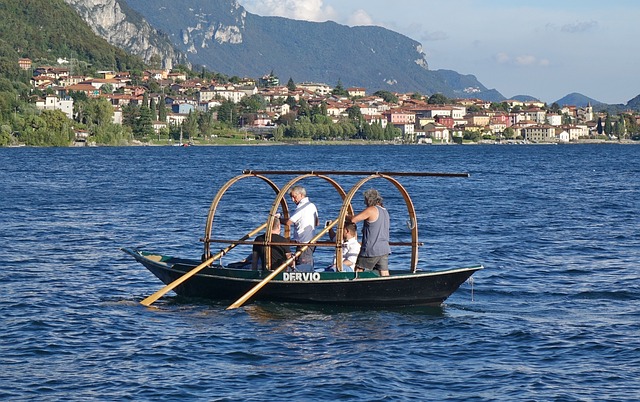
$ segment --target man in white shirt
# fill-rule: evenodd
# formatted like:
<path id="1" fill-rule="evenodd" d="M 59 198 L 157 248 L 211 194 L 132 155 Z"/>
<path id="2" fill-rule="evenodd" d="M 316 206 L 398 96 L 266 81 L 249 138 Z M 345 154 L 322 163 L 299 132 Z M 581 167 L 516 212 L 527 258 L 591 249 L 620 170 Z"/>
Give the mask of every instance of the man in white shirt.
<path id="1" fill-rule="evenodd" d="M 299 243 L 309 243 L 315 235 L 315 228 L 318 224 L 318 212 L 316 206 L 310 201 L 306 195 L 306 190 L 303 186 L 296 185 L 291 188 L 289 194 L 293 202 L 297 205 L 296 209 L 289 219 L 281 218 L 281 223 L 288 225 L 293 225 L 294 231 L 292 236 L 293 240 Z M 299 256 L 296 262 L 296 270 L 303 272 L 313 272 L 313 254 L 315 247 L 309 247 Z"/>

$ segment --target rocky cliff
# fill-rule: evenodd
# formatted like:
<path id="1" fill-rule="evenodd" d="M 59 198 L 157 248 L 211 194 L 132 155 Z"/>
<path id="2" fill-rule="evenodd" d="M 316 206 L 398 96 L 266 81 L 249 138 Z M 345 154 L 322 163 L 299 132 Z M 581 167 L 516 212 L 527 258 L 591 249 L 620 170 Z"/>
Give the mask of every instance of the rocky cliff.
<path id="1" fill-rule="evenodd" d="M 169 38 L 153 27 L 142 17 L 121 0 L 63 0 L 76 10 L 81 17 L 85 20 L 95 33 L 107 40 L 111 44 L 126 50 L 131 53 L 140 56 L 147 62 L 158 67 L 164 67 L 171 68 L 174 63 L 187 63 L 187 57 L 174 46 Z"/>

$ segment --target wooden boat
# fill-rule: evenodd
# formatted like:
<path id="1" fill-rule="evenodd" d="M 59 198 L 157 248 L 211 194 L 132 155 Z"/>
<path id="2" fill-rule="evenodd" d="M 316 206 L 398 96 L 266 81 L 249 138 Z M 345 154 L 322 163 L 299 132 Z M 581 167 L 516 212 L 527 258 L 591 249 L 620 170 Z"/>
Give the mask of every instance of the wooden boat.
<path id="1" fill-rule="evenodd" d="M 250 299 L 286 302 L 378 307 L 379 306 L 440 305 L 478 270 L 482 269 L 482 265 L 430 272 L 418 269 L 418 227 L 414 205 L 405 189 L 396 178 L 402 176 L 425 177 L 468 177 L 467 173 L 367 172 L 312 171 L 259 171 L 249 170 L 235 177 L 222 186 L 211 204 L 203 238 L 204 252 L 201 260 L 177 258 L 129 248 L 122 249 L 143 265 L 167 286 L 140 302 L 148 306 L 171 289 L 180 296 L 204 298 L 215 300 L 237 300 L 228 308 L 236 308 Z M 346 215 L 353 215 L 351 201 L 362 185 L 373 179 L 389 180 L 400 191 L 406 203 L 413 240 L 408 243 L 390 243 L 392 247 L 399 246 L 411 247 L 411 257 L 404 269 L 391 268 L 389 277 L 382 277 L 373 272 L 343 272 L 341 249 L 343 229 Z M 271 228 L 280 210 L 286 219 L 290 214 L 285 198 L 291 188 L 302 179 L 320 178 L 332 184 L 344 202 L 337 217 L 316 235 L 310 243 L 306 244 L 288 261 L 270 270 L 239 269 L 232 264 L 225 266 L 213 263 L 239 244 L 257 244 L 249 239 L 265 230 L 265 241 L 258 244 L 271 245 L 284 244 L 271 242 Z M 276 195 L 265 223 L 238 240 L 213 239 L 211 235 L 216 209 L 226 191 L 239 180 L 258 178 L 268 183 Z M 336 248 L 337 272 L 295 272 L 288 264 L 308 246 Z M 353 175 L 364 176 L 346 193 L 334 178 L 341 175 Z M 268 176 L 291 175 L 296 176 L 280 188 Z M 337 227 L 335 242 L 318 241 L 333 227 Z M 227 243 L 230 244 L 215 255 L 211 254 L 211 243 Z M 271 266 L 268 253 L 265 257 L 267 267 Z M 285 237 L 289 237 L 288 229 L 285 225 Z"/>

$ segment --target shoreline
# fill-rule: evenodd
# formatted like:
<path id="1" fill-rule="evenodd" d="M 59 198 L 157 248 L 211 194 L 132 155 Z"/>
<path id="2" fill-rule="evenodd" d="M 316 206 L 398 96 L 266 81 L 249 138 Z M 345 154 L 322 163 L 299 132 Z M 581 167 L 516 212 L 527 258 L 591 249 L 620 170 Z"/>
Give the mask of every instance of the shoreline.
<path id="1" fill-rule="evenodd" d="M 467 142 L 460 144 L 453 143 L 407 144 L 396 142 L 348 140 L 344 141 L 310 141 L 288 142 L 260 141 L 251 141 L 232 143 L 196 143 L 184 146 L 173 144 L 162 144 L 146 143 L 138 141 L 124 145 L 93 145 L 47 146 L 34 146 L 22 144 L 5 146 L 0 148 L 68 148 L 127 147 L 178 147 L 182 148 L 197 147 L 252 146 L 361 146 L 378 146 L 382 145 L 393 146 L 466 146 L 540 146 L 563 145 L 567 146 L 576 145 L 640 145 L 640 141 L 626 140 L 610 140 L 587 139 L 574 142 L 543 142 L 537 143 L 511 140 L 501 142 L 493 141 Z"/>

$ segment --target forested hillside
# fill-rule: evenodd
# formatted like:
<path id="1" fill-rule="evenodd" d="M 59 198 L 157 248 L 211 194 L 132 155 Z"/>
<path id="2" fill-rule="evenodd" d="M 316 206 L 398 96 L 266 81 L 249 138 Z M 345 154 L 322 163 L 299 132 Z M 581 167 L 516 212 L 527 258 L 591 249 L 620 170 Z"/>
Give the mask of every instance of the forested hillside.
<path id="1" fill-rule="evenodd" d="M 53 64 L 58 58 L 75 59 L 79 60 L 79 68 L 105 68 L 117 70 L 126 70 L 140 68 L 144 65 L 141 59 L 111 45 L 105 40 L 95 35 L 88 25 L 82 20 L 72 8 L 61 0 L 1 0 L 0 5 L 0 76 L 11 79 L 20 77 L 17 61 L 18 57 L 28 57 L 38 64 Z"/>

